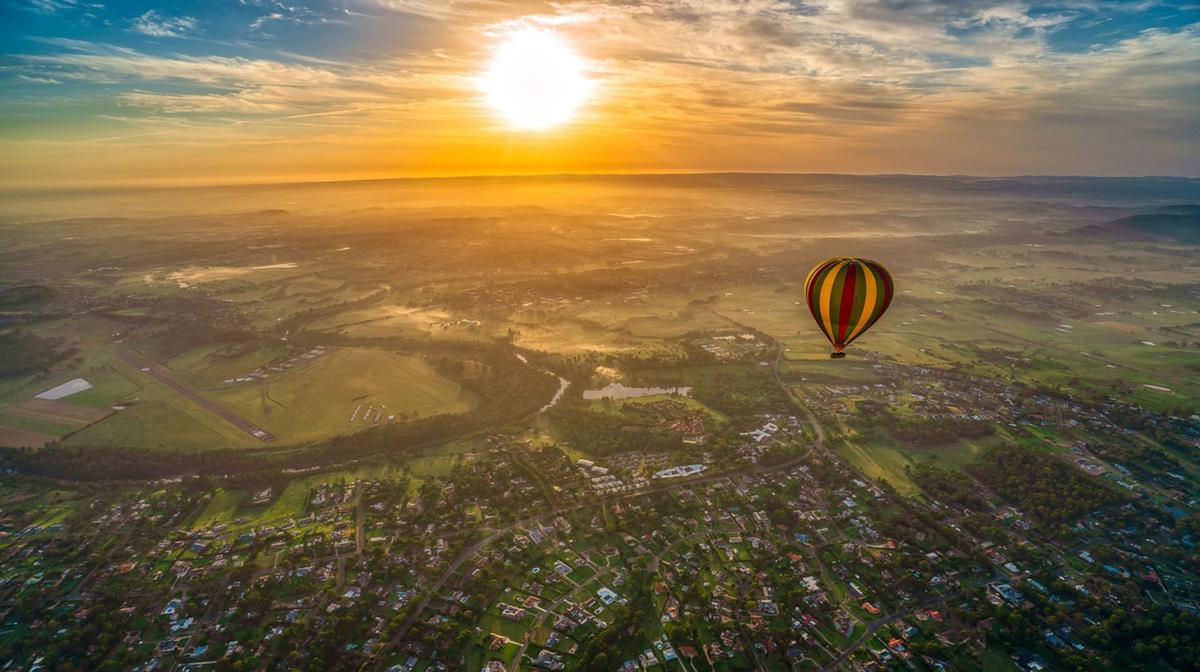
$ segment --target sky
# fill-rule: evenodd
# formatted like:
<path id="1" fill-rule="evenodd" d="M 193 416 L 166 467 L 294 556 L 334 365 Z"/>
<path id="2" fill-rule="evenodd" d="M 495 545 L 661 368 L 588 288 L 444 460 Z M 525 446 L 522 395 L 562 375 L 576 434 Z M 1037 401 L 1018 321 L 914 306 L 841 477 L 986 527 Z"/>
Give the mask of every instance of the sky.
<path id="1" fill-rule="evenodd" d="M 588 172 L 746 171 L 951 174 L 1200 175 L 1200 0 L 1168 1 L 1067 0 L 1047 3 L 1018 0 L 623 0 L 618 2 L 463 0 L 203 0 L 153 3 L 112 0 L 0 0 L 0 180 L 5 186 L 224 183 L 407 176 Z M 591 94 L 573 118 L 550 130 L 515 129 L 486 104 L 479 82 L 499 44 L 519 30 L 550 31 L 572 46 L 585 63 Z"/>

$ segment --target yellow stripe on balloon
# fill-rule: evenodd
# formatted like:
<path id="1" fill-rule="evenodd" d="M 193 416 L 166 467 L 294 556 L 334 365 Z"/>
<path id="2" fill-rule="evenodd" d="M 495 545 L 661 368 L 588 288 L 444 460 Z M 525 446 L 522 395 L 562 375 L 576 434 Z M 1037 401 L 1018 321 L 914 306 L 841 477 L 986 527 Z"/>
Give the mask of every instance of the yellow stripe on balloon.
<path id="1" fill-rule="evenodd" d="M 830 312 L 830 306 L 832 291 L 838 275 L 841 271 L 850 261 L 846 260 L 840 262 L 825 274 L 821 289 L 820 310 L 826 334 L 831 341 L 836 340 L 832 325 L 832 320 Z"/>
<path id="2" fill-rule="evenodd" d="M 862 264 L 863 274 L 866 280 L 866 289 L 864 303 L 858 322 L 846 339 L 847 344 L 853 340 L 867 325 L 874 310 L 877 299 L 877 283 L 874 270 Z"/>

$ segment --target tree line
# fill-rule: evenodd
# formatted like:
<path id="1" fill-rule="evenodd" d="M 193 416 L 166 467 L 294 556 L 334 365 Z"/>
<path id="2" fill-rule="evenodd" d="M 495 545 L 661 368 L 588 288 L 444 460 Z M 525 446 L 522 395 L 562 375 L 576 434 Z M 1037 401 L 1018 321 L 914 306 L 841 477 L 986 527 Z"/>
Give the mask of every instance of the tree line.
<path id="1" fill-rule="evenodd" d="M 1120 503 L 1127 499 L 1116 488 L 1100 479 L 1088 476 L 1056 456 L 1016 445 L 1001 444 L 987 450 L 981 461 L 966 468 L 1009 503 L 1018 506 L 1039 522 L 1054 525 L 1071 524 L 1084 515 L 1100 508 Z"/>

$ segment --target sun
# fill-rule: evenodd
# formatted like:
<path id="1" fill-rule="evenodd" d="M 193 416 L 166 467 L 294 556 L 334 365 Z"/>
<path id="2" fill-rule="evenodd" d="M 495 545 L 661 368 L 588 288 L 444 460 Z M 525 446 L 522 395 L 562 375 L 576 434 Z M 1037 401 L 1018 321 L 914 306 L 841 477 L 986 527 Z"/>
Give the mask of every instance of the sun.
<path id="1" fill-rule="evenodd" d="M 479 82 L 487 103 L 514 128 L 522 130 L 545 130 L 570 121 L 591 93 L 592 84 L 586 76 L 586 64 L 566 40 L 553 31 L 530 28 L 509 33 L 504 42 L 499 45 L 487 70 Z"/>

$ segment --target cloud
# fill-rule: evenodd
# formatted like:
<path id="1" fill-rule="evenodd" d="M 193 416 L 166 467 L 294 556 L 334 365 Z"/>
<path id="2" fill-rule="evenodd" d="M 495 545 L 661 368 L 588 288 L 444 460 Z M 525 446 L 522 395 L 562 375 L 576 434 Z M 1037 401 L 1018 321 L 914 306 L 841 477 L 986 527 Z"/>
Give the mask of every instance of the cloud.
<path id="1" fill-rule="evenodd" d="M 35 11 L 51 14 L 58 13 L 73 9 L 78 5 L 78 0 L 28 0 L 27 7 Z"/>
<path id="2" fill-rule="evenodd" d="M 465 17 L 473 14 L 468 3 L 457 0 L 367 0 L 366 4 L 388 10 L 430 18 L 441 19 L 447 19 L 455 17 Z"/>
<path id="3" fill-rule="evenodd" d="M 87 24 L 99 18 L 99 13 L 105 8 L 104 4 L 97 2 L 74 0 L 12 0 L 5 4 L 13 5 L 19 9 L 30 11 L 41 14 L 69 17 Z"/>
<path id="4" fill-rule="evenodd" d="M 259 16 L 249 24 L 250 29 L 256 31 L 272 23 L 288 23 L 296 25 L 316 25 L 339 21 L 317 13 L 301 11 L 293 7 L 292 11 L 284 12 L 275 11 Z"/>
<path id="5" fill-rule="evenodd" d="M 165 37 L 178 38 L 185 37 L 196 29 L 197 25 L 196 19 L 187 16 L 171 17 L 163 16 L 155 10 L 148 10 L 133 21 L 132 30 L 143 35 L 154 37 Z"/>
<path id="6" fill-rule="evenodd" d="M 993 172 L 1038 172 L 1077 164 L 1074 172 L 1128 171 L 1165 172 L 1199 164 L 1183 150 L 1200 135 L 1200 25 L 1159 25 L 1113 38 L 1101 27 L 1092 46 L 1057 51 L 1052 38 L 1069 25 L 1076 34 L 1117 14 L 1129 17 L 1130 3 L 1072 0 L 1047 7 L 1025 0 L 632 0 L 604 3 L 591 0 L 352 0 L 356 5 L 317 9 L 275 0 L 242 0 L 241 32 L 216 55 L 203 55 L 201 41 L 191 42 L 189 54 L 176 54 L 153 42 L 134 48 L 62 38 L 39 38 L 39 53 L 8 56 L 0 75 L 31 83 L 63 83 L 54 94 L 70 97 L 75 82 L 108 85 L 103 93 L 77 93 L 81 100 L 119 105 L 123 113 L 105 118 L 113 124 L 138 126 L 138 133 L 112 132 L 105 138 L 143 138 L 146 143 L 252 143 L 254 147 L 307 141 L 388 148 L 386 153 L 448 160 L 487 154 L 475 144 L 499 143 L 495 161 L 507 160 L 512 138 L 479 101 L 474 82 L 494 45 L 508 32 L 532 25 L 561 32 L 591 64 L 598 92 L 562 140 L 563 146 L 592 139 L 606 162 L 628 161 L 628 168 Z M 152 11 L 138 18 L 156 27 L 155 37 L 190 35 L 199 27 L 191 17 L 166 18 Z M 286 23 L 321 27 L 270 35 L 270 26 Z M 625 151 L 601 152 L 613 136 L 629 140 Z M 556 167 L 586 170 L 585 164 Z"/>
<path id="7" fill-rule="evenodd" d="M 60 77 L 109 84 L 140 80 L 153 81 L 184 81 L 199 85 L 252 86 L 260 83 L 286 81 L 295 86 L 333 81 L 334 77 L 323 71 L 271 61 L 236 57 L 183 57 L 171 58 L 152 56 L 131 51 L 127 53 L 92 54 L 34 55 L 22 57 L 25 61 L 35 66 L 54 66 L 49 71 L 58 73 Z"/>
<path id="8" fill-rule="evenodd" d="M 63 83 L 59 80 L 48 77 L 41 77 L 25 75 L 17 75 L 17 79 L 25 82 L 39 84 L 44 84 L 57 85 Z"/>
<path id="9" fill-rule="evenodd" d="M 456 75 L 438 69 L 446 66 L 433 63 L 396 63 L 394 68 L 380 68 L 312 58 L 299 62 L 216 56 L 156 55 L 125 47 L 58 38 L 43 41 L 69 50 L 59 54 L 31 54 L 15 56 L 14 72 L 24 80 L 49 82 L 49 72 L 58 81 L 84 81 L 94 84 L 135 87 L 115 94 L 117 104 L 168 115 L 213 114 L 260 116 L 264 115 L 310 117 L 336 111 L 341 114 L 350 109 L 362 112 L 410 105 L 414 101 L 448 99 L 462 95 Z M 150 88 L 161 83 L 162 91 Z"/>
<path id="10" fill-rule="evenodd" d="M 248 26 L 253 31 L 259 31 L 270 24 L 275 23 L 287 23 L 297 25 L 317 25 L 329 23 L 342 23 L 344 16 L 348 16 L 348 10 L 340 11 L 335 16 L 327 12 L 315 9 L 302 4 L 283 2 L 279 0 L 238 0 L 242 5 L 259 8 L 266 12 L 257 16 Z"/>
<path id="11" fill-rule="evenodd" d="M 119 95 L 118 100 L 122 105 L 154 110 L 170 114 L 223 112 L 250 113 L 278 112 L 287 109 L 284 101 L 272 101 L 270 95 L 260 90 L 244 90 L 231 93 L 219 94 L 175 94 L 141 91 L 126 92 Z"/>

